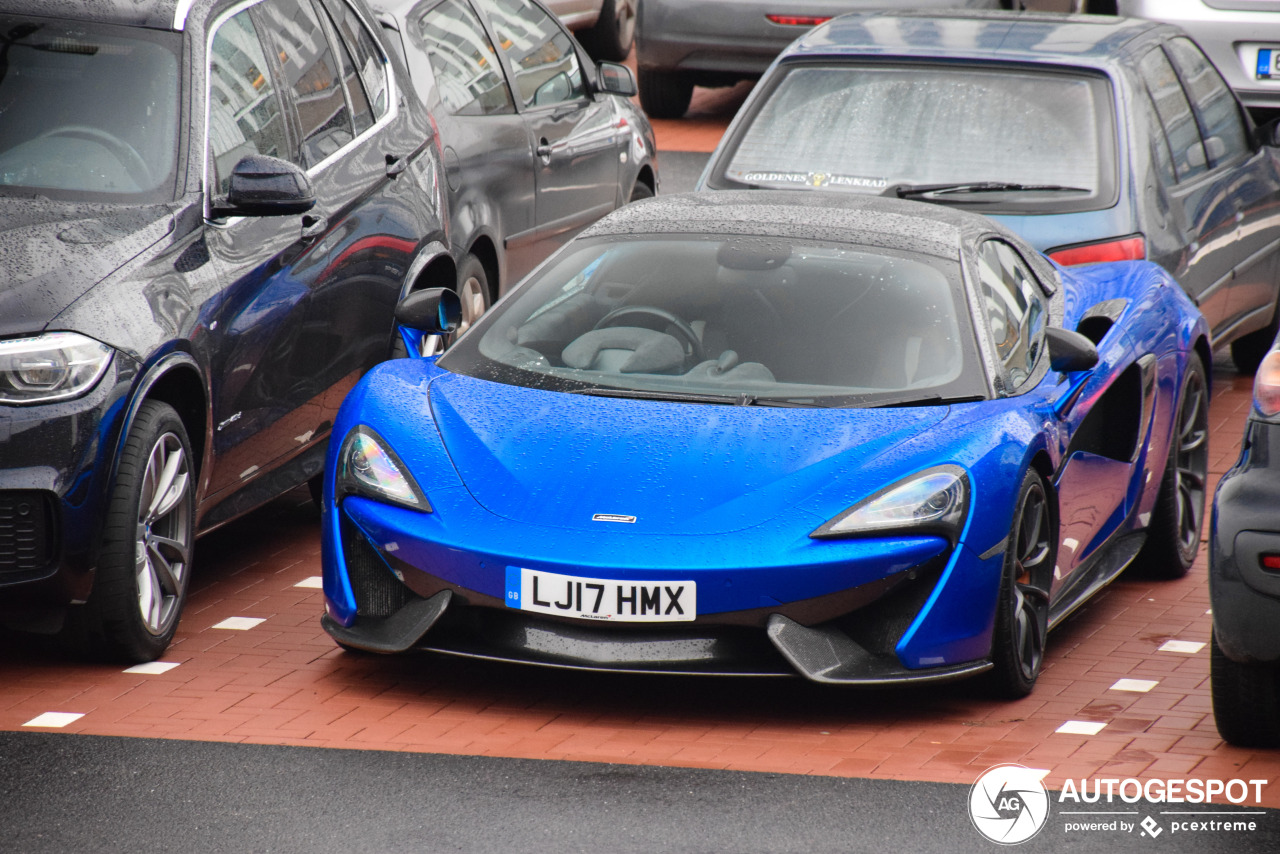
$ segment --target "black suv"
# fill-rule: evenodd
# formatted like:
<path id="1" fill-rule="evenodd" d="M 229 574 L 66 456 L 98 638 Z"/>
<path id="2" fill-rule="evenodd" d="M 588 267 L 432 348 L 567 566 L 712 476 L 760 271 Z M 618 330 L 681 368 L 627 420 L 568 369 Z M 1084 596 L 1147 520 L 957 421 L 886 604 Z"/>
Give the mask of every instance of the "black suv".
<path id="1" fill-rule="evenodd" d="M 456 274 L 442 217 L 440 156 L 428 115 L 413 108 L 403 64 L 385 51 L 363 0 L 135 0 L 53 5 L 44 0 L 0 0 L 0 508 L 0 625 L 63 636 L 77 649 L 140 662 L 158 657 L 174 635 L 189 583 L 194 538 L 319 475 L 332 420 L 345 393 L 367 369 L 396 350 L 393 308 L 402 295 L 421 286 L 454 286 Z"/>

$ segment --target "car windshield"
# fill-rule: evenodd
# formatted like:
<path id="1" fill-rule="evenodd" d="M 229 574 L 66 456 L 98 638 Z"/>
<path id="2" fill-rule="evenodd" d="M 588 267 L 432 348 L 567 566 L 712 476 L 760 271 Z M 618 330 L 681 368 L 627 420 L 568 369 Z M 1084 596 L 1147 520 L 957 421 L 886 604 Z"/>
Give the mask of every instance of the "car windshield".
<path id="1" fill-rule="evenodd" d="M 721 156 L 716 185 L 726 187 L 808 187 L 891 195 L 1010 210 L 1083 210 L 1107 207 L 1114 203 L 1114 135 L 1109 84 L 1104 78 L 1028 70 L 894 65 L 797 66 L 788 69 L 736 137 L 736 145 Z"/>
<path id="2" fill-rule="evenodd" d="M 26 16 L 0 15 L 0 178 L 0 194 L 47 197 L 66 200 L 148 202 L 173 198 L 177 141 L 181 43 L 178 34 Z"/>
<path id="3" fill-rule="evenodd" d="M 985 387 L 966 310 L 958 261 L 891 250 L 759 237 L 650 236 L 576 241 L 487 315 L 438 360 L 443 369 L 504 383 L 569 392 L 718 403 L 790 406 L 871 406 L 940 402 L 981 396 Z"/>

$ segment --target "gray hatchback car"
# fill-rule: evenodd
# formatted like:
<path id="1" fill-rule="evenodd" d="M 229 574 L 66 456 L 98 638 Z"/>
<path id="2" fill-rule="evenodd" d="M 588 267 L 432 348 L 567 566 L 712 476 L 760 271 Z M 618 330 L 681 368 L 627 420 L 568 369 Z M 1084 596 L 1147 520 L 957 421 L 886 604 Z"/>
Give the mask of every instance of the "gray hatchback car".
<path id="1" fill-rule="evenodd" d="M 700 182 L 701 189 L 808 187 L 898 196 L 971 209 L 992 216 L 1063 265 L 1132 259 L 1148 259 L 1166 267 L 1196 302 L 1211 325 L 1214 347 L 1230 343 L 1237 368 L 1252 374 L 1276 335 L 1280 259 L 1280 154 L 1273 124 L 1258 130 L 1213 65 L 1183 31 L 1170 25 L 1095 15 L 1068 16 L 993 11 L 942 14 L 876 13 L 838 17 L 790 46 L 761 80 L 722 139 Z"/>
<path id="2" fill-rule="evenodd" d="M 688 110 L 694 85 L 725 86 L 760 75 L 787 44 L 816 25 L 842 13 L 895 6 L 885 0 L 741 0 L 646 0 L 638 5 L 635 38 L 641 105 L 653 118 L 678 118 Z M 905 0 L 896 6 L 920 9 L 969 9 L 1021 7 L 1021 0 Z"/>

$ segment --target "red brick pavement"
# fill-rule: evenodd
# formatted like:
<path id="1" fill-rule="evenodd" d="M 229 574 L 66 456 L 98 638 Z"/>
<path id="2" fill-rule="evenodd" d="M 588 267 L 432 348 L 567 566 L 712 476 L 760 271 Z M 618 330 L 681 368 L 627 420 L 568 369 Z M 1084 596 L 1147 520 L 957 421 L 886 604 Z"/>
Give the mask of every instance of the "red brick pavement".
<path id="1" fill-rule="evenodd" d="M 879 691 L 833 689 L 793 680 L 691 679 L 567 673 L 419 655 L 380 657 L 341 652 L 320 629 L 321 591 L 296 585 L 320 574 L 316 513 L 302 490 L 199 542 L 196 586 L 175 642 L 163 660 L 179 666 L 157 676 L 123 672 L 121 667 L 70 662 L 36 644 L 0 642 L 0 730 L 18 730 L 46 711 L 83 714 L 62 732 L 647 764 L 966 783 L 993 764 L 1015 762 L 1049 770 L 1048 784 L 1091 777 L 1280 779 L 1280 753 L 1225 747 L 1214 729 L 1207 686 L 1208 649 L 1189 654 L 1157 651 L 1167 639 L 1206 643 L 1210 627 L 1203 555 L 1187 578 L 1169 583 L 1123 577 L 1053 633 L 1046 667 L 1034 694 L 1018 702 L 992 702 L 971 684 Z M 1212 409 L 1212 472 L 1214 482 L 1236 457 L 1249 399 L 1249 381 L 1219 370 Z M 1106 724 L 1096 736 L 1055 732 L 1067 720 Z M 263 620 L 244 632 L 213 627 L 231 616 Z M 1147 694 L 1113 689 L 1121 678 L 1156 682 Z M 1265 790 L 1264 803 L 1280 808 L 1280 783 Z"/>

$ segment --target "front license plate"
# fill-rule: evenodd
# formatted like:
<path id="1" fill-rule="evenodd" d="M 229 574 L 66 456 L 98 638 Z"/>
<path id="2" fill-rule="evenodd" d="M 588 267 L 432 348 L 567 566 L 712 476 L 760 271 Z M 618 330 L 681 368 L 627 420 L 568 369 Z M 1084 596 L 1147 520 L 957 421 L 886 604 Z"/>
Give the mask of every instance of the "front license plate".
<path id="1" fill-rule="evenodd" d="M 583 619 L 611 621 L 650 622 L 690 621 L 696 618 L 696 583 L 692 581 L 624 581 L 570 576 L 509 566 L 506 573 L 506 603 L 510 608 Z"/>

